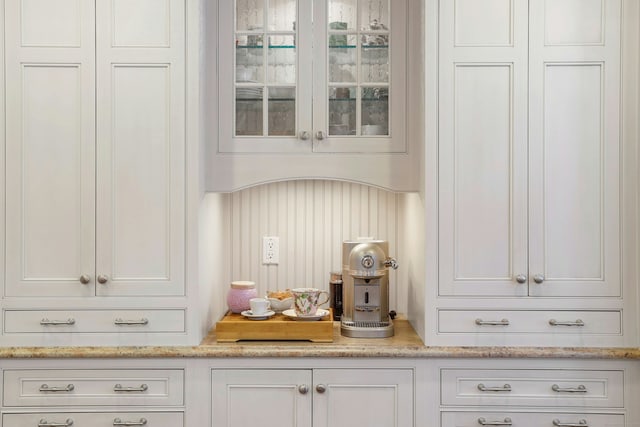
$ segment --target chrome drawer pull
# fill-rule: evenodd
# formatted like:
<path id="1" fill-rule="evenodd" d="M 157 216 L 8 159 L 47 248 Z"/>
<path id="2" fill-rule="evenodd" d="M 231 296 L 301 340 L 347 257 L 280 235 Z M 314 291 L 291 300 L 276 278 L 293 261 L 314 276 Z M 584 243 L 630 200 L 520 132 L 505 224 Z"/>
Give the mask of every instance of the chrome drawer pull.
<path id="1" fill-rule="evenodd" d="M 548 323 L 552 326 L 576 326 L 581 327 L 585 326 L 585 322 L 580 319 L 577 319 L 577 320 L 573 322 L 569 321 L 558 321 L 555 319 L 550 319 Z"/>
<path id="2" fill-rule="evenodd" d="M 53 422 L 49 423 L 46 419 L 41 419 L 38 424 L 38 427 L 67 427 L 73 425 L 73 420 L 69 418 L 63 423 L 59 423 Z"/>
<path id="3" fill-rule="evenodd" d="M 119 418 L 115 418 L 113 422 L 113 426 L 142 426 L 147 424 L 147 420 L 144 418 L 142 418 L 138 421 L 123 421 Z"/>
<path id="4" fill-rule="evenodd" d="M 53 325 L 74 325 L 75 323 L 75 319 L 71 318 L 70 318 L 66 320 L 50 320 L 46 318 L 44 318 L 40 321 L 40 325 L 46 326 Z"/>
<path id="5" fill-rule="evenodd" d="M 554 392 L 559 392 L 559 393 L 563 392 L 570 393 L 587 393 L 587 388 L 583 385 L 582 384 L 577 387 L 574 387 L 562 388 L 556 384 L 553 384 L 551 388 Z"/>
<path id="6" fill-rule="evenodd" d="M 557 419 L 554 419 L 552 422 L 554 426 L 563 427 L 588 427 L 588 422 L 584 419 L 579 420 L 578 423 L 564 423 Z"/>
<path id="7" fill-rule="evenodd" d="M 506 418 L 505 417 L 503 421 L 488 421 L 484 418 L 482 417 L 477 420 L 480 425 L 493 426 L 508 426 L 512 425 L 512 421 L 510 418 Z"/>
<path id="8" fill-rule="evenodd" d="M 116 392 L 144 392 L 148 390 L 148 385 L 146 384 L 142 384 L 138 387 L 124 387 L 120 384 L 116 384 L 114 387 L 113 391 Z"/>
<path id="9" fill-rule="evenodd" d="M 120 318 L 116 318 L 114 321 L 115 325 L 147 325 L 149 322 L 147 318 L 142 318 L 139 320 L 124 320 Z"/>
<path id="10" fill-rule="evenodd" d="M 481 391 L 486 392 L 511 392 L 512 390 L 510 385 L 509 384 L 505 384 L 501 387 L 487 387 L 483 384 L 478 384 L 477 388 Z"/>
<path id="11" fill-rule="evenodd" d="M 475 324 L 481 326 L 485 325 L 494 326 L 507 326 L 509 325 L 509 321 L 508 319 L 504 319 L 497 321 L 486 321 L 479 318 L 475 320 Z"/>
<path id="12" fill-rule="evenodd" d="M 42 384 L 39 389 L 40 392 L 69 392 L 73 391 L 75 387 L 74 386 L 73 384 L 69 384 L 65 387 L 50 387 L 46 384 Z"/>

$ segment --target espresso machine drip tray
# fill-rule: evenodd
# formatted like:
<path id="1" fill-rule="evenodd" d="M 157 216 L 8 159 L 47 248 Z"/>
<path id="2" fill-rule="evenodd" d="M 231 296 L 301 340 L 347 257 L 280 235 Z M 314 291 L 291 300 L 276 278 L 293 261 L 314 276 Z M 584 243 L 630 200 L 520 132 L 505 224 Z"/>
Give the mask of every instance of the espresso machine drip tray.
<path id="1" fill-rule="evenodd" d="M 341 323 L 341 335 L 349 337 L 366 338 L 382 338 L 394 336 L 394 328 L 391 320 L 387 321 L 372 322 L 368 321 L 351 321 L 343 320 Z"/>

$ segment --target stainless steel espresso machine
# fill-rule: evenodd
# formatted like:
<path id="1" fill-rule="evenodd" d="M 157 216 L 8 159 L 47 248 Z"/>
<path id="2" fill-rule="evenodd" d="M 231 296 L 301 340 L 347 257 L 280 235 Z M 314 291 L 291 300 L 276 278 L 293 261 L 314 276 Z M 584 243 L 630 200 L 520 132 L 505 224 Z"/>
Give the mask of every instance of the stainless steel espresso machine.
<path id="1" fill-rule="evenodd" d="M 353 241 L 344 241 L 342 251 L 343 275 L 343 313 L 341 319 L 341 334 L 349 337 L 372 338 L 382 338 L 395 335 L 392 320 L 389 315 L 389 268 L 397 269 L 398 265 L 395 259 L 388 256 L 388 241 L 368 238 L 361 238 Z"/>

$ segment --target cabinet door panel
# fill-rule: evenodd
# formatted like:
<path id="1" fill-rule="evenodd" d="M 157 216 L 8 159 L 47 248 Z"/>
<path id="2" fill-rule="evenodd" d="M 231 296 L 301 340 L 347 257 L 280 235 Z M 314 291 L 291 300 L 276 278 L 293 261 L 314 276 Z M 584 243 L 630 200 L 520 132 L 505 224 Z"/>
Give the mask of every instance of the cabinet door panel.
<path id="1" fill-rule="evenodd" d="M 311 394 L 311 370 L 249 370 L 212 370 L 212 418 L 215 422 L 215 426 L 226 427 L 249 426 L 278 427 L 312 427 Z M 308 393 L 302 394 L 299 390 L 299 386 L 307 386 Z"/>
<path id="2" fill-rule="evenodd" d="M 81 275 L 93 275 L 94 267 L 95 178 L 94 75 L 93 43 L 94 35 L 92 2 L 62 2 L 54 15 L 59 21 L 42 15 L 48 8 L 43 2 L 10 0 L 6 2 L 6 82 L 6 129 L 6 282 L 5 295 L 10 296 L 68 296 L 91 295 L 95 292 L 92 283 L 82 285 L 79 279 Z"/>
<path id="3" fill-rule="evenodd" d="M 559 2 L 536 2 L 531 6 L 530 74 L 530 276 L 544 275 L 543 283 L 531 282 L 530 294 L 540 296 L 617 296 L 621 294 L 620 273 L 620 131 L 620 1 L 606 1 L 603 9 L 600 1 L 565 1 Z M 591 29 L 576 24 L 577 15 L 598 23 Z"/>
<path id="4" fill-rule="evenodd" d="M 99 2 L 98 37 L 98 162 L 96 274 L 106 276 L 107 282 L 98 286 L 97 295 L 179 295 L 184 293 L 184 171 L 185 147 L 184 122 L 185 118 L 184 57 L 184 1 L 170 0 L 161 13 L 145 14 L 151 3 L 142 1 L 115 3 L 112 9 L 109 1 Z"/>
<path id="5" fill-rule="evenodd" d="M 411 370 L 360 369 L 352 370 L 323 370 L 314 370 L 314 427 L 347 427 L 357 425 L 365 425 L 369 427 L 408 427 L 414 425 L 413 414 L 413 374 Z M 326 391 L 318 392 L 319 386 L 324 386 Z"/>

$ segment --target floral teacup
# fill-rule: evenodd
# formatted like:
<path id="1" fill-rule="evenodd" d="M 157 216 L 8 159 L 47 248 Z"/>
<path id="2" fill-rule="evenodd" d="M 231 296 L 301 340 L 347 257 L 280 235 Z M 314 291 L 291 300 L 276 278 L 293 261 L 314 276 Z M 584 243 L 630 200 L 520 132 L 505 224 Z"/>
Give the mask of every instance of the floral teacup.
<path id="1" fill-rule="evenodd" d="M 291 290 L 294 297 L 294 307 L 296 315 L 301 317 L 308 316 L 313 316 L 315 315 L 319 305 L 324 304 L 329 301 L 329 293 L 315 288 L 295 288 Z M 319 298 L 321 294 L 325 294 L 326 298 L 324 301 L 319 302 Z"/>

